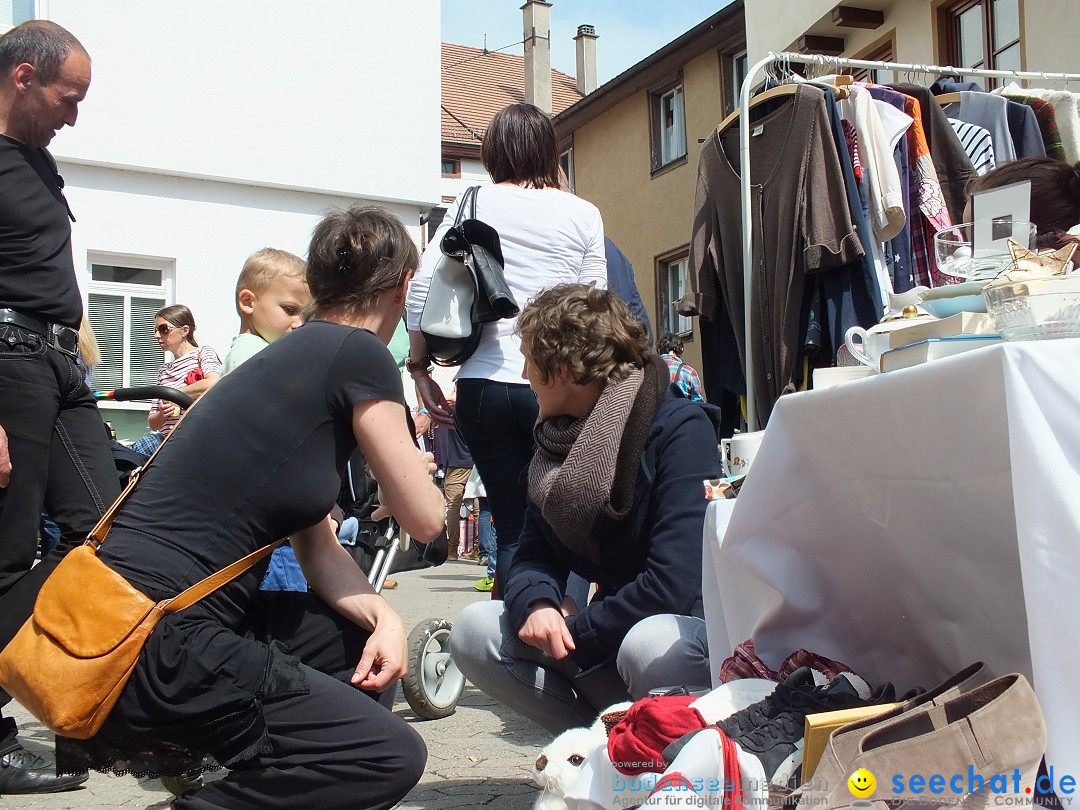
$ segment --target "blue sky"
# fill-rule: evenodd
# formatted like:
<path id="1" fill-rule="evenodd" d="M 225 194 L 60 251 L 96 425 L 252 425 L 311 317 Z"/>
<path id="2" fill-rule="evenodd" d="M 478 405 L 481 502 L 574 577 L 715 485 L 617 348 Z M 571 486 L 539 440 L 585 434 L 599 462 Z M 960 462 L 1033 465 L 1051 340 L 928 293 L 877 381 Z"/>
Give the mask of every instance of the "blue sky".
<path id="1" fill-rule="evenodd" d="M 579 24 L 593 24 L 599 37 L 597 44 L 598 81 L 601 85 L 695 26 L 726 5 L 731 0 L 550 0 L 552 67 L 573 76 L 576 70 L 574 37 Z M 486 48 L 517 54 L 523 54 L 521 0 L 441 0 L 442 37 L 445 42 L 478 47 Z"/>

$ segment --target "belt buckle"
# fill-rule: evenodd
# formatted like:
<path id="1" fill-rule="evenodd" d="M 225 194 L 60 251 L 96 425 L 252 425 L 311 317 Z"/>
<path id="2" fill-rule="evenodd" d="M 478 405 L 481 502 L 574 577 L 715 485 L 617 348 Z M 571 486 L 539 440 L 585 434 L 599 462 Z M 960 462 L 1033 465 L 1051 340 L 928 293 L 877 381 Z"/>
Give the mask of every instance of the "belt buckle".
<path id="1" fill-rule="evenodd" d="M 53 325 L 51 331 L 51 344 L 55 349 L 72 357 L 77 357 L 79 348 L 78 343 L 78 331 L 69 327 Z"/>

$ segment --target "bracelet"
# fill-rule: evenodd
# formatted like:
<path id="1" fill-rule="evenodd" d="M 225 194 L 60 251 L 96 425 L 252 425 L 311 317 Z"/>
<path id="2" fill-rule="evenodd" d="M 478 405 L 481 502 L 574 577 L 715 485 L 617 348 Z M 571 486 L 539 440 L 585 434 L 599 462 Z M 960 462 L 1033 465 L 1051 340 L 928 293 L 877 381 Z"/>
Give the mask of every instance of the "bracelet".
<path id="1" fill-rule="evenodd" d="M 423 414 L 428 414 L 429 412 L 427 408 L 419 408 L 417 412 L 418 415 Z"/>
<path id="2" fill-rule="evenodd" d="M 418 360 L 414 360 L 411 356 L 405 357 L 404 365 L 406 370 L 411 376 L 416 377 L 419 371 L 425 375 L 429 375 L 434 368 L 428 363 L 428 357 Z"/>

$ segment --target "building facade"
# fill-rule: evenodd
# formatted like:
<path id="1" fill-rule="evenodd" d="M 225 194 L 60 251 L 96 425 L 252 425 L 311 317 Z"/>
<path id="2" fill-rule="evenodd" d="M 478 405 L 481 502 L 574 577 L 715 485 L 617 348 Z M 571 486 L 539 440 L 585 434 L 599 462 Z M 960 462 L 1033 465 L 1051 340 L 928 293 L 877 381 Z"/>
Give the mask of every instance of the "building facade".
<path id="1" fill-rule="evenodd" d="M 1080 25 L 1080 4 L 1073 0 L 856 0 L 850 6 L 831 0 L 754 0 L 746 9 L 747 49 L 751 64 L 773 51 L 791 50 L 906 63 L 949 65 L 961 67 L 1054 72 L 1076 72 L 1077 63 L 1074 33 Z M 887 75 L 878 78 L 884 81 L 893 79 Z"/>
<path id="2" fill-rule="evenodd" d="M 673 332 L 684 336 L 686 362 L 700 366 L 700 345 L 696 337 L 696 321 L 676 314 L 672 306 L 685 290 L 700 146 L 737 102 L 737 89 L 745 72 L 746 58 L 742 0 L 736 0 L 679 38 L 616 77 L 555 118 L 555 124 L 571 164 L 575 192 L 600 207 L 606 232 L 633 264 L 638 287 L 657 334 Z"/>
<path id="3" fill-rule="evenodd" d="M 165 304 L 186 303 L 196 315 L 199 341 L 225 353 L 238 329 L 233 287 L 245 257 L 267 245 L 305 256 L 312 229 L 328 209 L 363 202 L 380 203 L 402 218 L 419 244 L 422 215 L 440 200 L 438 99 L 440 7 L 436 0 L 401 5 L 370 0 L 325 0 L 300 7 L 247 0 L 146 3 L 135 0 L 38 0 L 34 14 L 65 26 L 81 40 L 93 59 L 93 81 L 75 129 L 59 132 L 52 145 L 77 222 L 72 226 L 75 264 L 104 360 L 94 373 L 97 388 L 153 382 L 163 358 L 152 338 L 153 314 Z M 124 436 L 143 432 L 146 405 L 109 405 L 106 415 Z"/>

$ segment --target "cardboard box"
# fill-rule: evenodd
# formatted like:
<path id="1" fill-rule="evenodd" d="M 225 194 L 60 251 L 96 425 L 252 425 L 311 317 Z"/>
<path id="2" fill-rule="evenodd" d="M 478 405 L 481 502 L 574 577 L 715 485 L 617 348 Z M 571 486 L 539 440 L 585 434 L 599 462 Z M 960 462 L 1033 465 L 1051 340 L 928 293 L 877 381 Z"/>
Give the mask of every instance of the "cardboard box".
<path id="1" fill-rule="evenodd" d="M 811 778 L 824 751 L 830 734 L 834 730 L 843 726 L 863 719 L 880 715 L 901 704 L 889 703 L 851 709 L 807 715 L 805 719 L 802 779 L 804 783 Z"/>
<path id="2" fill-rule="evenodd" d="M 962 312 L 955 315 L 937 320 L 918 322 L 906 327 L 898 328 L 889 333 L 890 348 L 894 349 L 929 339 L 950 337 L 960 335 L 987 335 L 996 333 L 996 328 L 992 319 L 985 313 Z"/>

